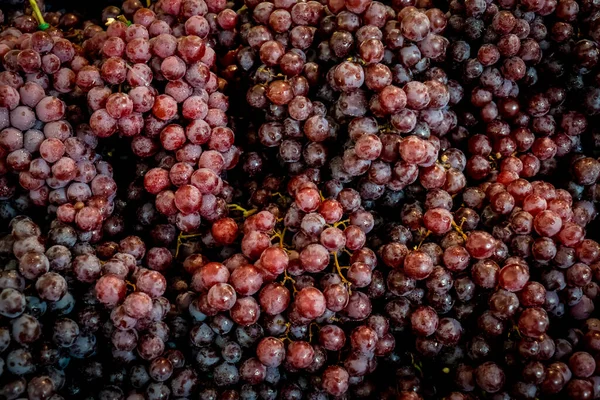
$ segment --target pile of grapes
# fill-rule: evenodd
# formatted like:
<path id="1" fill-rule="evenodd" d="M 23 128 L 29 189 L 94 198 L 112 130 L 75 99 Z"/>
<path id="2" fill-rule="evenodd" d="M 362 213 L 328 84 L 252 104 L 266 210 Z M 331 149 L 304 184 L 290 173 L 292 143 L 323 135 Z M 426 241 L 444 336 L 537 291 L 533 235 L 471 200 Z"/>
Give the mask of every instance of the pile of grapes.
<path id="1" fill-rule="evenodd" d="M 0 400 L 63 400 L 485 400 L 600 399 L 600 230 L 600 4 L 598 0 L 129 0 L 97 10 L 59 10 L 51 1 L 31 0 L 25 4 L 9 1 L 0 10 Z"/>

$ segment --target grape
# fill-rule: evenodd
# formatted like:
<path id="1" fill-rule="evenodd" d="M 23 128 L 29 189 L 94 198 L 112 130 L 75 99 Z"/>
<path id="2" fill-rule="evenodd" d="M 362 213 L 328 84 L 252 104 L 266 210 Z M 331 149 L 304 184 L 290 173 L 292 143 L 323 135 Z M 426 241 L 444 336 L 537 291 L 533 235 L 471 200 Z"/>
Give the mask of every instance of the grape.
<path id="1" fill-rule="evenodd" d="M 133 318 L 142 319 L 148 316 L 152 311 L 152 301 L 150 297 L 146 294 L 141 292 L 134 292 L 126 297 L 123 303 L 123 311 L 129 316 Z"/>
<path id="2" fill-rule="evenodd" d="M 252 297 L 249 296 L 238 299 L 231 309 L 230 314 L 232 319 L 238 324 L 242 326 L 247 326 L 255 324 L 260 316 L 260 309 L 259 305 L 256 300 Z"/>
<path id="3" fill-rule="evenodd" d="M 153 298 L 159 297 L 163 295 L 166 289 L 166 280 L 162 274 L 157 271 L 146 270 L 142 272 L 138 277 L 136 283 L 138 289 Z"/>
<path id="4" fill-rule="evenodd" d="M 22 314 L 21 316 L 15 319 L 12 323 L 12 336 L 21 344 L 26 344 L 35 342 L 39 338 L 41 334 L 41 328 L 40 324 L 38 320 L 32 316 L 27 314 Z"/>
<path id="5" fill-rule="evenodd" d="M 468 236 L 466 244 L 466 248 L 469 252 L 471 256 L 478 259 L 489 258 L 493 252 L 494 246 L 494 241 L 493 237 L 489 234 L 485 232 L 479 231 L 475 231 Z"/>
<path id="6" fill-rule="evenodd" d="M 23 276 L 29 279 L 34 279 L 45 273 L 49 271 L 49 262 L 47 258 L 44 254 L 33 252 L 26 252 L 21 258 L 19 264 L 19 270 Z"/>
<path id="7" fill-rule="evenodd" d="M 239 373 L 238 369 L 234 365 L 226 363 L 222 363 L 214 369 L 215 379 L 215 384 L 218 386 L 226 386 L 237 383 L 239 379 Z"/>
<path id="8" fill-rule="evenodd" d="M 492 393 L 497 392 L 503 386 L 505 378 L 504 373 L 498 366 L 492 362 L 486 362 L 478 367 L 475 372 L 475 378 L 478 384 L 481 388 L 487 392 Z"/>
<path id="9" fill-rule="evenodd" d="M 366 318 L 370 315 L 372 308 L 371 302 L 365 294 L 361 292 L 353 292 L 349 298 L 346 306 L 343 310 L 349 317 L 357 320 L 361 320 Z"/>
<path id="10" fill-rule="evenodd" d="M 146 360 L 150 360 L 154 359 L 162 354 L 164 349 L 164 343 L 161 339 L 154 335 L 150 334 L 147 334 L 139 338 L 138 342 L 137 347 L 138 352 L 142 358 Z"/>
<path id="11" fill-rule="evenodd" d="M 53 341 L 58 345 L 62 347 L 69 347 L 74 344 L 75 340 L 79 334 L 80 330 L 79 326 L 76 322 L 72 320 L 67 318 L 63 318 L 56 321 L 54 325 Z"/>
<path id="12" fill-rule="evenodd" d="M 411 278 L 419 280 L 427 278 L 433 270 L 434 265 L 433 262 L 428 254 L 422 251 L 415 251 L 410 253 L 404 258 L 405 273 Z"/>
<path id="13" fill-rule="evenodd" d="M 236 292 L 242 295 L 252 295 L 258 292 L 261 288 L 263 284 L 263 278 L 258 269 L 251 265 L 243 265 L 236 268 L 231 274 L 230 281 Z"/>
<path id="14" fill-rule="evenodd" d="M 212 262 L 206 264 L 194 273 L 192 280 L 192 288 L 198 291 L 203 290 L 201 289 L 207 290 L 218 283 L 226 283 L 230 276 L 229 270 L 221 263 Z"/>
<path id="15" fill-rule="evenodd" d="M 313 348 L 309 343 L 301 341 L 294 341 L 296 342 L 291 342 L 288 346 L 286 354 L 286 359 L 293 367 L 298 368 L 306 368 L 312 363 L 314 358 L 315 352 Z"/>
<path id="16" fill-rule="evenodd" d="M 259 300 L 262 307 L 267 314 L 272 315 L 276 315 L 284 311 L 289 305 L 291 296 L 289 290 L 280 284 L 271 283 L 264 286 L 259 293 Z"/>
<path id="17" fill-rule="evenodd" d="M 257 384 L 261 382 L 265 379 L 266 375 L 266 367 L 262 364 L 255 358 L 250 358 L 243 362 L 240 368 L 240 375 L 241 379 L 251 384 Z"/>
<path id="18" fill-rule="evenodd" d="M 17 290 L 10 288 L 4 288 L 0 294 L 0 298 L 2 298 L 2 309 L 0 310 L 3 316 L 7 317 L 12 318 L 16 317 L 22 314 L 25 310 L 26 302 L 25 297 L 22 293 Z"/>
<path id="19" fill-rule="evenodd" d="M 115 306 L 124 300 L 126 293 L 126 284 L 120 277 L 113 274 L 106 274 L 98 280 L 95 286 L 96 295 L 99 301 L 108 306 Z"/>
<path id="20" fill-rule="evenodd" d="M 57 273 L 53 272 L 47 272 L 39 277 L 36 283 L 36 289 L 41 299 L 49 301 L 58 301 L 66 294 L 67 290 L 67 282 L 62 276 Z"/>
<path id="21" fill-rule="evenodd" d="M 341 395 L 347 391 L 349 384 L 348 385 L 349 376 L 348 372 L 342 367 L 336 366 L 329 366 L 323 373 L 323 389 L 328 393 L 332 395 Z"/>
<path id="22" fill-rule="evenodd" d="M 430 307 L 420 307 L 412 314 L 411 318 L 411 322 L 413 330 L 418 334 L 422 336 L 428 336 L 434 333 L 438 326 L 439 320 L 435 311 Z"/>
<path id="23" fill-rule="evenodd" d="M 36 115 L 41 121 L 46 122 L 56 121 L 62 118 L 63 114 L 64 116 L 66 106 L 61 100 L 54 97 L 47 96 L 43 98 L 37 103 L 36 108 Z"/>
<path id="24" fill-rule="evenodd" d="M 304 317 L 312 319 L 321 316 L 325 311 L 326 302 L 325 301 L 325 297 L 319 290 L 312 288 L 303 288 L 297 295 L 296 305 L 299 313 Z"/>
<path id="25" fill-rule="evenodd" d="M 269 337 L 265 338 L 258 344 L 256 352 L 258 358 L 262 363 L 268 367 L 276 367 L 280 365 L 285 358 L 285 350 L 283 342 L 275 338 Z"/>
<path id="26" fill-rule="evenodd" d="M 499 282 L 502 287 L 507 290 L 512 291 L 520 291 L 524 287 L 527 282 L 529 278 L 529 273 L 526 267 L 518 264 L 513 264 L 511 265 L 507 265 L 500 270 L 499 277 Z"/>
<path id="27" fill-rule="evenodd" d="M 237 298 L 235 292 L 235 290 L 232 286 L 225 283 L 217 283 L 210 288 L 207 299 L 209 306 L 216 310 L 221 311 L 225 311 L 231 309 L 235 303 Z"/>
<path id="28" fill-rule="evenodd" d="M 377 333 L 372 329 L 368 327 L 364 326 L 359 326 L 352 331 L 350 338 L 350 342 L 352 349 L 361 353 L 368 355 L 373 353 L 375 349 L 377 343 L 378 337 Z"/>

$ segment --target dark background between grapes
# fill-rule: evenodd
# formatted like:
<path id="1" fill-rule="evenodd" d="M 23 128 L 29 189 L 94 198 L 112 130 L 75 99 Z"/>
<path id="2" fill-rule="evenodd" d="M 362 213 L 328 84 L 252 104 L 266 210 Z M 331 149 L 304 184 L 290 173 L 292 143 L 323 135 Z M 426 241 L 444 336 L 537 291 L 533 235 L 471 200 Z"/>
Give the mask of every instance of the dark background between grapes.
<path id="1" fill-rule="evenodd" d="M 264 155 L 263 159 L 272 165 L 272 171 L 280 171 L 277 159 L 277 149 L 266 149 L 257 142 L 255 130 L 249 121 L 251 109 L 245 103 L 245 97 L 235 90 L 236 86 L 250 87 L 234 81 L 229 83 L 226 92 L 237 93 L 230 97 L 230 124 L 236 133 L 236 144 L 240 144 L 245 151 L 259 151 Z M 130 184 L 135 178 L 137 160 L 131 151 L 129 140 L 113 136 L 100 142 L 97 150 L 113 167 L 115 171 L 114 178 L 121 194 L 120 198 L 125 198 Z M 396 351 L 387 359 L 380 362 L 377 371 L 371 377 L 376 386 L 384 387 L 396 379 L 399 365 L 411 364 L 410 348 L 403 349 L 403 344 L 414 343 L 411 332 L 396 332 Z M 45 0 L 45 11 L 62 11 L 76 13 L 84 19 L 91 19 L 101 24 L 98 18 L 103 8 L 110 5 L 120 6 L 122 2 L 111 0 Z M 446 374 L 440 372 L 447 364 L 442 356 L 434 361 L 425 361 L 416 365 L 424 378 L 435 374 L 435 388 L 425 385 L 421 386 L 425 398 L 442 399 L 453 386 L 453 370 Z M 385 202 L 387 195 L 402 199 L 413 197 L 411 193 L 385 191 L 387 192 L 375 205 L 374 211 L 376 218 L 385 217 L 386 221 L 400 222 L 400 207 L 386 207 Z M 128 227 L 138 226 L 139 231 L 131 233 L 147 238 L 149 229 L 143 229 L 137 221 L 136 208 L 146 200 L 125 206 L 127 210 L 122 213 Z M 569 178 L 567 161 L 557 158 L 559 164 L 556 171 L 565 171 L 554 176 L 536 177 L 551 182 L 560 187 L 565 187 Z M 565 314 L 563 323 L 551 324 L 549 335 L 555 337 L 565 337 L 568 328 L 576 325 L 569 321 L 569 316 Z M 566 76 L 568 86 L 582 90 L 588 86 L 585 81 L 586 76 L 578 75 Z M 600 242 L 600 222 L 598 217 L 587 226 L 587 237 Z M 587 156 L 599 158 L 600 152 L 591 153 L 599 147 L 591 143 L 591 135 L 582 138 L 583 149 Z M 369 234 L 370 248 L 378 248 L 379 238 L 389 236 L 384 223 L 379 231 Z M 22 9 L 24 0 L 0 0 L 0 9 L 6 12 L 12 9 Z M 30 216 L 39 223 L 50 223 L 44 209 L 34 210 Z M 247 176 L 233 172 L 226 177 L 236 188 L 235 181 L 241 185 L 247 180 Z M 549 73 L 545 73 L 542 65 L 538 82 L 558 79 Z M 383 310 L 387 299 L 373 299 L 373 310 Z M 446 12 L 449 1 L 435 1 L 435 6 Z M 462 325 L 466 332 L 472 333 L 479 329 L 475 324 Z M 588 124 L 593 127 L 600 127 L 600 117 L 592 117 Z M 474 303 L 482 310 L 487 309 L 486 302 L 475 299 Z M 211 380 L 211 374 L 199 375 L 200 384 Z M 185 352 L 189 345 L 185 340 L 176 347 Z M 491 359 L 505 359 L 505 353 L 491 355 Z M 238 10 L 244 3 L 238 0 L 231 6 Z M 450 77 L 456 75 L 448 65 L 444 68 Z M 600 318 L 600 306 L 590 317 Z M 495 350 L 502 349 L 500 342 L 489 346 Z M 554 396 L 544 396 L 543 399 L 561 399 L 561 394 Z M 102 348 L 103 337 L 98 335 L 98 347 Z M 90 394 L 101 388 L 86 387 Z M 536 271 L 532 269 L 531 280 L 536 280 Z M 89 360 L 72 360 L 71 362 L 89 362 Z M 447 376 L 447 380 L 440 382 L 440 376 Z M 508 368 L 504 370 L 509 376 L 512 370 Z M 568 96 L 572 99 L 582 98 L 577 96 Z M 473 186 L 474 182 L 470 180 L 468 186 Z M 512 333 L 517 341 L 517 332 Z M 467 154 L 467 148 L 460 148 Z M 101 350 L 96 357 L 102 357 Z M 527 89 L 535 92 L 535 87 Z M 468 93 L 466 84 L 464 93 Z M 508 366 L 511 360 L 505 360 Z M 517 367 L 513 371 L 521 371 Z M 342 146 L 338 146 L 342 152 Z"/>

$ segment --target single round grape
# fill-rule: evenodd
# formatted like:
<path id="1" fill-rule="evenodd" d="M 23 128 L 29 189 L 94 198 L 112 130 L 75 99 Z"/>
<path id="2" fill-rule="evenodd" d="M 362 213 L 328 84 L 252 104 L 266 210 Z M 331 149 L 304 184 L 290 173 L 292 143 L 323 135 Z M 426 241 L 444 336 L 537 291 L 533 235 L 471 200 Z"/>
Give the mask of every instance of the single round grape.
<path id="1" fill-rule="evenodd" d="M 285 358 L 285 347 L 283 342 L 279 339 L 271 337 L 266 337 L 260 341 L 257 347 L 256 352 L 258 358 L 262 363 L 268 367 L 276 367 L 280 365 Z"/>
<path id="2" fill-rule="evenodd" d="M 326 306 L 326 302 L 325 297 L 322 292 L 315 288 L 310 287 L 300 290 L 296 295 L 296 299 L 295 303 L 299 313 L 306 318 L 313 319 L 321 316 L 325 312 Z"/>
<path id="3" fill-rule="evenodd" d="M 63 347 L 69 347 L 74 344 L 75 341 L 80 332 L 80 328 L 76 322 L 67 318 L 63 318 L 56 321 L 54 325 L 54 330 L 52 339 L 58 346 Z"/>
<path id="4" fill-rule="evenodd" d="M 314 348 L 307 342 L 301 341 L 292 341 L 288 346 L 286 354 L 286 361 L 290 363 L 293 367 L 301 369 L 306 368 L 313 362 L 315 354 Z"/>
<path id="5" fill-rule="evenodd" d="M 437 314 L 433 308 L 424 306 L 420 307 L 414 311 L 411 317 L 411 322 L 413 330 L 416 333 L 421 336 L 429 336 L 434 333 L 438 326 L 439 320 Z"/>
<path id="6" fill-rule="evenodd" d="M 10 318 L 14 318 L 22 314 L 25 310 L 26 304 L 26 300 L 24 294 L 19 291 L 12 288 L 4 288 L 0 294 L 0 314 L 6 317 Z"/>
<path id="7" fill-rule="evenodd" d="M 128 295 L 125 299 L 123 303 L 123 310 L 130 317 L 138 319 L 142 319 L 149 316 L 152 311 L 152 300 L 147 294 L 140 292 L 135 292 Z"/>
<path id="8" fill-rule="evenodd" d="M 505 375 L 503 370 L 496 364 L 492 362 L 486 362 L 478 367 L 475 371 L 475 378 L 478 385 L 485 391 L 489 393 L 494 393 L 500 390 L 504 384 L 505 380 Z"/>
<path id="9" fill-rule="evenodd" d="M 479 259 L 489 258 L 492 254 L 495 248 L 495 240 L 489 233 L 481 231 L 474 231 L 467 237 L 466 248 L 473 257 Z"/>
<path id="10" fill-rule="evenodd" d="M 260 290 L 259 297 L 259 301 L 264 312 L 270 315 L 276 315 L 286 310 L 287 309 L 291 299 L 290 291 L 283 285 L 276 283 L 269 283 Z"/>
<path id="11" fill-rule="evenodd" d="M 418 250 L 408 253 L 404 259 L 404 270 L 407 276 L 413 279 L 420 280 L 427 278 L 433 270 L 434 265 L 433 261 L 430 256 L 426 253 Z"/>
<path id="12" fill-rule="evenodd" d="M 219 311 L 225 311 L 231 309 L 235 303 L 237 298 L 235 293 L 235 289 L 231 285 L 224 283 L 218 283 L 213 285 L 208 292 L 208 296 L 207 300 L 209 305 L 213 308 Z"/>
<path id="13" fill-rule="evenodd" d="M 47 272 L 39 277 L 36 283 L 36 289 L 41 299 L 49 301 L 58 301 L 66 294 L 67 290 L 67 282 L 62 276 L 57 273 L 53 272 Z"/>
<path id="14" fill-rule="evenodd" d="M 322 381 L 322 386 L 325 391 L 329 394 L 335 396 L 341 396 L 348 390 L 349 386 L 349 375 L 347 371 L 343 367 L 337 366 L 330 366 L 323 372 Z"/>

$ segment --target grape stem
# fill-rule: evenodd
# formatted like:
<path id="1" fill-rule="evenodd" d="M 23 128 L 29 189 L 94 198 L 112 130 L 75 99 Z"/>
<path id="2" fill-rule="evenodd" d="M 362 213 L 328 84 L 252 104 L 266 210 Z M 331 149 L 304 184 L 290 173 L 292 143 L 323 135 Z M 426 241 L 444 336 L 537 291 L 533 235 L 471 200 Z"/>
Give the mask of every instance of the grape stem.
<path id="1" fill-rule="evenodd" d="M 312 327 L 316 327 L 318 333 L 320 330 L 320 326 L 314 321 L 310 323 L 309 328 L 309 342 L 312 343 L 313 333 Z"/>
<path id="2" fill-rule="evenodd" d="M 273 236 L 271 236 L 270 240 L 279 239 L 279 247 L 283 249 L 285 249 L 285 247 L 284 240 L 287 228 L 288 227 L 284 227 L 282 231 L 279 231 L 275 230 Z"/>
<path id="3" fill-rule="evenodd" d="M 419 250 L 423 243 L 426 239 L 431 233 L 431 231 L 427 230 L 427 231 L 419 243 L 415 248 L 415 250 Z"/>
<path id="4" fill-rule="evenodd" d="M 448 156 L 444 154 L 440 158 L 440 163 L 439 163 L 445 170 L 449 170 L 451 167 L 451 166 L 448 162 Z"/>
<path id="5" fill-rule="evenodd" d="M 35 17 L 38 22 L 38 28 L 43 31 L 47 29 L 51 26 L 47 23 L 46 23 L 40 10 L 36 1 L 37 0 L 29 0 L 30 6 L 32 7 L 32 11 Z"/>
<path id="6" fill-rule="evenodd" d="M 76 43 L 80 44 L 83 40 L 82 31 L 78 29 L 70 29 L 66 35 L 65 34 L 64 38 Z"/>
<path id="7" fill-rule="evenodd" d="M 462 217 L 460 225 L 457 225 L 453 219 L 451 223 L 452 225 L 452 226 L 462 237 L 465 241 L 467 240 L 467 236 L 462 229 L 462 227 L 466 219 L 466 218 Z"/>
<path id="8" fill-rule="evenodd" d="M 182 233 L 184 232 L 180 232 L 177 238 L 177 244 L 176 248 L 175 257 L 176 259 L 178 257 L 181 245 L 183 244 L 183 240 L 186 239 L 198 237 L 202 234 L 199 233 L 186 235 Z"/>
<path id="9" fill-rule="evenodd" d="M 410 352 L 411 359 L 411 363 L 414 368 L 418 371 L 422 378 L 423 375 L 422 366 L 422 364 L 421 363 L 416 361 L 413 354 L 411 353 Z"/>
<path id="10" fill-rule="evenodd" d="M 490 162 L 492 171 L 493 170 L 497 170 L 498 169 L 497 160 L 501 158 L 501 157 L 500 153 L 496 153 L 495 155 L 489 155 L 488 158 Z"/>
<path id="11" fill-rule="evenodd" d="M 352 62 L 357 63 L 363 66 L 367 65 L 367 64 L 362 58 L 358 57 L 350 57 L 345 60 L 348 61 Z"/>
<path id="12" fill-rule="evenodd" d="M 131 21 L 127 20 L 126 16 L 120 15 L 116 17 L 116 19 L 124 23 L 128 26 L 132 25 L 131 24 Z"/>
<path id="13" fill-rule="evenodd" d="M 383 133 L 392 132 L 392 125 L 389 123 L 384 123 L 386 124 L 382 124 L 378 125 L 378 129 L 380 133 Z"/>
<path id="14" fill-rule="evenodd" d="M 287 81 L 287 75 L 285 75 L 281 73 L 274 74 L 272 70 L 270 68 L 262 67 L 257 70 L 257 72 L 259 72 L 266 71 L 272 79 L 273 78 L 284 78 L 285 81 Z"/>
<path id="15" fill-rule="evenodd" d="M 271 197 L 278 197 L 282 200 L 287 200 L 287 197 L 282 194 L 279 192 L 275 192 L 271 194 Z"/>
<path id="16" fill-rule="evenodd" d="M 348 292 L 350 296 L 352 293 L 350 286 L 351 287 L 352 283 L 345 278 L 342 272 L 342 268 L 339 263 L 338 259 L 337 252 L 333 252 L 335 272 L 338 274 L 344 284 L 348 287 Z"/>
<path id="17" fill-rule="evenodd" d="M 289 333 L 291 328 L 291 324 L 290 322 L 286 322 L 285 325 L 286 329 L 283 335 L 278 338 L 284 342 L 287 340 L 291 342 L 291 340 L 289 337 Z"/>
<path id="18" fill-rule="evenodd" d="M 346 224 L 350 222 L 350 220 L 348 219 L 340 221 L 334 223 L 333 226 L 333 227 L 337 228 L 338 226 L 342 225 L 344 229 L 346 228 Z"/>
<path id="19" fill-rule="evenodd" d="M 248 210 L 236 204 L 227 204 L 228 208 L 234 211 L 238 211 L 242 212 L 244 218 L 246 218 L 256 213 L 257 211 L 257 209 L 252 209 Z"/>
<path id="20" fill-rule="evenodd" d="M 284 270 L 284 278 L 281 284 L 284 285 L 288 282 L 291 282 L 292 286 L 292 290 L 294 294 L 298 292 L 297 291 L 295 284 L 296 282 L 287 272 L 287 270 Z"/>
<path id="21" fill-rule="evenodd" d="M 522 334 L 521 334 L 519 329 L 517 325 L 513 326 L 509 333 L 508 337 L 510 338 L 515 336 L 515 335 L 519 337 L 517 338 L 522 338 Z"/>
<path id="22" fill-rule="evenodd" d="M 104 24 L 107 26 L 108 26 L 117 21 L 118 21 L 122 22 L 128 26 L 132 25 L 131 24 L 131 21 L 127 20 L 126 16 L 120 15 L 115 18 L 108 18 L 106 23 Z"/>

